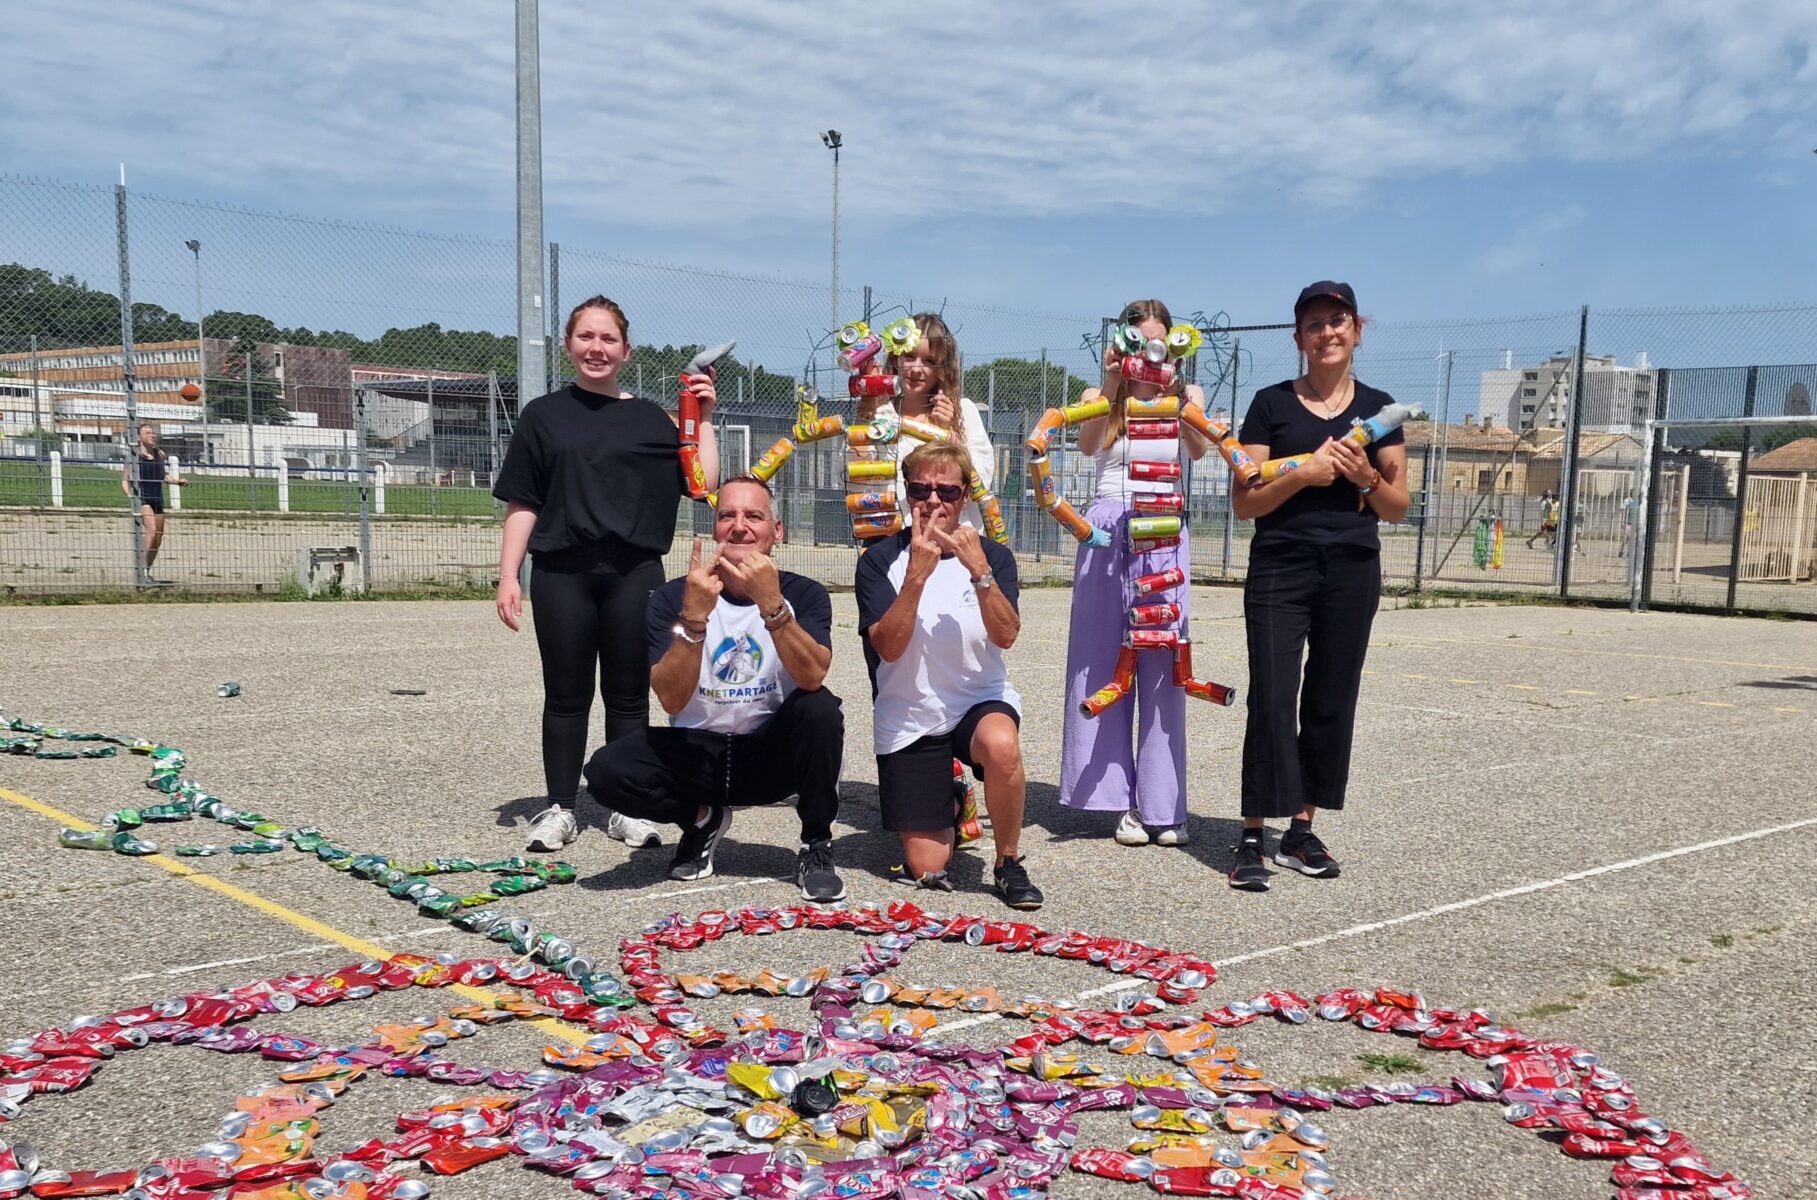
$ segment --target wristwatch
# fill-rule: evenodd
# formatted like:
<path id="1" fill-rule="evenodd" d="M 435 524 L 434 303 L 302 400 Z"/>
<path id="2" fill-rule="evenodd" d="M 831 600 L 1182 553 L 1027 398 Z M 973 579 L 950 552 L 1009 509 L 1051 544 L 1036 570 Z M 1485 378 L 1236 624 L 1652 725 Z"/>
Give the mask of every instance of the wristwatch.
<path id="1" fill-rule="evenodd" d="M 705 637 L 705 631 L 698 635 L 691 634 L 683 623 L 679 621 L 672 626 L 672 634 L 690 645 L 700 645 L 704 643 Z"/>
<path id="2" fill-rule="evenodd" d="M 973 579 L 974 589 L 981 591 L 988 590 L 995 586 L 994 576 L 988 572 L 984 576 Z"/>

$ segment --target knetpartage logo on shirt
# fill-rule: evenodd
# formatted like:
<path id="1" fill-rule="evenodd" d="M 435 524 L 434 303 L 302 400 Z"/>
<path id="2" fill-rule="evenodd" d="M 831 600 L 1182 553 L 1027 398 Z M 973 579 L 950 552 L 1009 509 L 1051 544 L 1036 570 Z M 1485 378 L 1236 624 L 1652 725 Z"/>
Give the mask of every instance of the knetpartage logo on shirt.
<path id="1" fill-rule="evenodd" d="M 763 648 L 746 633 L 724 638 L 713 650 L 711 673 L 714 679 L 723 684 L 735 686 L 749 683 L 762 672 L 764 657 Z"/>

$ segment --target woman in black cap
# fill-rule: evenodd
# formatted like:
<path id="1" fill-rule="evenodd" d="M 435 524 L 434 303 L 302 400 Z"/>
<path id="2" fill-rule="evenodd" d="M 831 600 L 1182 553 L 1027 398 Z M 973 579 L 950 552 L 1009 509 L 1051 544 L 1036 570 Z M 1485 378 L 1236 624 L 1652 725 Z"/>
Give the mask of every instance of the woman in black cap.
<path id="1" fill-rule="evenodd" d="M 1250 685 L 1240 793 L 1244 829 L 1229 883 L 1236 889 L 1265 891 L 1271 875 L 1264 865 L 1263 826 L 1267 818 L 1291 818 L 1273 861 L 1314 878 L 1335 878 L 1340 867 L 1311 828 L 1316 810 L 1343 808 L 1360 680 L 1381 581 L 1378 521 L 1401 522 L 1409 508 L 1404 438 L 1399 428 L 1364 449 L 1342 439 L 1355 421 L 1372 417 L 1394 401 L 1388 394 L 1356 380 L 1351 371 L 1364 326 L 1350 285 L 1323 280 L 1304 289 L 1296 300 L 1294 340 L 1306 363 L 1305 375 L 1257 391 L 1241 428 L 1240 441 L 1257 461 L 1311 452 L 1309 461 L 1269 482 L 1237 487 L 1232 502 L 1237 517 L 1256 521 L 1244 594 Z"/>

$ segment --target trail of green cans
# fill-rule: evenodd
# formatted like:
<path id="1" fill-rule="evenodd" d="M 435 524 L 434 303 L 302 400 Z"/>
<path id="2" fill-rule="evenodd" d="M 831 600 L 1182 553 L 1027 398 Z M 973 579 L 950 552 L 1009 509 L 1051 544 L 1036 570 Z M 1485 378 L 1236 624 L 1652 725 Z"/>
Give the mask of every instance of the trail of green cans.
<path id="1" fill-rule="evenodd" d="M 65 848 L 108 851 L 135 857 L 161 853 L 161 843 L 147 836 L 153 826 L 209 819 L 233 833 L 234 841 L 178 845 L 170 851 L 180 857 L 280 854 L 286 850 L 307 854 L 336 870 L 373 882 L 428 917 L 445 920 L 545 962 L 583 985 L 595 1003 L 632 1003 L 617 978 L 594 971 L 594 961 L 567 939 L 536 930 L 529 918 L 512 917 L 489 906 L 499 901 L 576 880 L 576 868 L 564 861 L 541 862 L 518 856 L 489 861 L 453 856 L 414 861 L 376 854 L 362 854 L 336 844 L 329 835 L 314 827 L 290 828 L 255 811 L 235 809 L 184 773 L 189 761 L 182 749 L 141 738 L 77 731 L 0 715 L 0 752 L 50 760 L 104 759 L 123 751 L 148 757 L 152 765 L 144 785 L 166 799 L 152 805 L 118 809 L 102 818 L 97 830 L 62 828 L 57 839 Z M 442 877 L 492 876 L 482 884 L 476 877 L 470 890 L 430 882 Z"/>

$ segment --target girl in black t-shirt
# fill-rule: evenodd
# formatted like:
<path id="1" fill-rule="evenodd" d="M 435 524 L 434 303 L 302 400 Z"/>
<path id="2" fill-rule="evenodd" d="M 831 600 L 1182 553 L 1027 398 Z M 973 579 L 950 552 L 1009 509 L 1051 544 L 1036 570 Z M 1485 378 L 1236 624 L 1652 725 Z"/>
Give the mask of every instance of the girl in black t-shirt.
<path id="1" fill-rule="evenodd" d="M 507 504 L 496 605 L 505 626 L 517 631 L 523 614 L 519 574 L 526 551 L 531 556 L 535 627 L 545 689 L 542 729 L 543 767 L 550 806 L 533 824 L 529 850 L 557 850 L 579 835 L 573 812 L 585 750 L 595 672 L 606 711 L 606 741 L 648 727 L 649 664 L 643 636 L 650 592 L 663 582 L 661 559 L 672 542 L 680 504 L 689 494 L 675 418 L 655 403 L 621 390 L 618 374 L 632 354 L 623 309 L 604 296 L 593 296 L 574 309 L 567 321 L 564 346 L 577 374 L 574 384 L 521 405 L 516 429 L 492 494 Z M 700 402 L 700 457 L 710 489 L 719 483 L 718 451 L 711 415 L 716 396 L 710 375 L 694 377 L 690 387 Z M 612 813 L 607 833 L 634 846 L 656 845 L 660 840 L 653 826 Z"/>
<path id="2" fill-rule="evenodd" d="M 154 578 L 149 573 L 159 554 L 166 526 L 166 484 L 180 488 L 186 481 L 171 474 L 167 455 L 159 445 L 156 429 L 148 424 L 140 424 L 136 463 L 124 468 L 122 486 L 129 498 L 136 497 L 143 525 L 145 582 L 162 586 L 165 581 Z"/>
<path id="3" fill-rule="evenodd" d="M 1310 461 L 1270 482 L 1237 487 L 1232 499 L 1236 516 L 1256 520 L 1244 595 L 1250 677 L 1249 706 L 1242 767 L 1241 804 L 1245 828 L 1230 877 L 1231 887 L 1262 892 L 1269 886 L 1263 851 L 1263 820 L 1290 817 L 1273 861 L 1313 877 L 1336 878 L 1340 867 L 1310 827 L 1316 810 L 1343 808 L 1360 680 L 1381 581 L 1377 522 L 1401 522 L 1409 509 L 1404 438 L 1399 428 L 1365 449 L 1342 440 L 1354 421 L 1371 417 L 1393 401 L 1387 394 L 1356 381 L 1351 372 L 1364 325 L 1350 285 L 1323 280 L 1304 289 L 1295 304 L 1295 342 L 1306 361 L 1306 374 L 1257 392 L 1238 437 L 1257 462 L 1311 452 Z"/>

